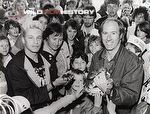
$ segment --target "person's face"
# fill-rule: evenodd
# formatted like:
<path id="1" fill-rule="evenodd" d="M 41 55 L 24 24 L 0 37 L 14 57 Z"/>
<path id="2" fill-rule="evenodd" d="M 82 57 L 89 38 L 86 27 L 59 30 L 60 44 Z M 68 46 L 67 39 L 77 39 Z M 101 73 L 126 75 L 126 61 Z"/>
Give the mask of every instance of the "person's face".
<path id="1" fill-rule="evenodd" d="M 120 45 L 121 41 L 119 30 L 119 28 L 118 24 L 114 21 L 111 21 L 104 23 L 103 27 L 102 36 L 102 41 L 106 49 L 106 50 L 111 51 L 115 50 L 119 45 Z"/>
<path id="2" fill-rule="evenodd" d="M 60 5 L 60 0 L 54 0 L 54 2 L 55 6 Z"/>
<path id="3" fill-rule="evenodd" d="M 147 34 L 145 32 L 141 31 L 139 27 L 137 29 L 137 37 L 142 38 L 140 39 L 144 39 L 145 38 Z"/>
<path id="4" fill-rule="evenodd" d="M 82 21 L 82 16 L 81 15 L 77 15 L 74 17 L 74 21 L 75 19 L 80 25 Z"/>
<path id="5" fill-rule="evenodd" d="M 14 37 L 17 37 L 19 34 L 19 28 L 17 27 L 13 27 L 11 24 L 8 32 L 8 34 Z"/>
<path id="6" fill-rule="evenodd" d="M 8 40 L 1 40 L 0 43 L 0 52 L 3 56 L 7 56 L 9 52 L 9 47 L 10 49 Z"/>
<path id="7" fill-rule="evenodd" d="M 144 16 L 144 14 L 142 13 L 138 14 L 140 15 L 135 16 L 135 20 L 134 18 L 136 24 L 138 24 L 145 21 Z"/>
<path id="8" fill-rule="evenodd" d="M 56 33 L 54 33 L 50 35 L 49 36 L 47 40 L 49 46 L 52 50 L 56 51 L 61 45 L 63 41 L 63 34 L 58 34 L 60 35 L 57 34 L 56 36 Z"/>
<path id="9" fill-rule="evenodd" d="M 67 6 L 67 10 L 74 10 L 76 5 L 76 4 L 71 3 Z"/>
<path id="10" fill-rule="evenodd" d="M 76 58 L 73 63 L 72 66 L 74 69 L 79 69 L 77 70 L 85 71 L 87 63 L 86 65 L 86 62 L 80 57 L 78 58 Z"/>
<path id="11" fill-rule="evenodd" d="M 124 3 L 122 7 L 123 15 L 128 16 L 130 15 L 132 8 L 127 2 L 125 5 Z"/>
<path id="12" fill-rule="evenodd" d="M 117 15 L 117 12 L 119 8 L 116 4 L 108 4 L 107 7 L 107 12 L 110 17 L 113 17 Z"/>
<path id="13" fill-rule="evenodd" d="M 82 4 L 85 6 L 88 6 L 89 4 L 89 0 L 82 0 Z"/>
<path id="14" fill-rule="evenodd" d="M 24 11 L 26 8 L 26 6 L 24 2 L 22 0 L 20 3 L 19 1 L 16 5 L 17 10 L 20 11 Z"/>
<path id="15" fill-rule="evenodd" d="M 92 54 L 94 54 L 102 48 L 99 41 L 95 41 L 91 42 L 91 44 L 89 46 L 89 48 Z"/>
<path id="16" fill-rule="evenodd" d="M 34 28 L 36 29 L 32 29 L 26 30 L 26 32 L 25 37 L 23 41 L 25 45 L 25 48 L 31 52 L 33 53 L 37 53 L 39 50 L 41 46 L 42 42 L 42 31 L 38 29 Z"/>
<path id="17" fill-rule="evenodd" d="M 80 89 L 80 87 L 82 87 L 84 83 L 83 76 L 83 74 L 74 74 L 74 78 L 75 80 L 73 84 L 72 85 L 72 89 L 76 91 Z"/>
<path id="18" fill-rule="evenodd" d="M 83 17 L 85 27 L 91 27 L 93 25 L 94 21 L 94 16 L 86 15 L 84 15 L 84 19 Z"/>
<path id="19" fill-rule="evenodd" d="M 77 30 L 73 29 L 70 25 L 67 29 L 67 32 L 68 40 L 72 41 L 75 37 L 77 33 Z"/>
<path id="20" fill-rule="evenodd" d="M 41 17 L 40 16 L 39 21 L 44 27 L 45 30 L 46 27 L 48 22 L 46 18 L 45 17 Z"/>

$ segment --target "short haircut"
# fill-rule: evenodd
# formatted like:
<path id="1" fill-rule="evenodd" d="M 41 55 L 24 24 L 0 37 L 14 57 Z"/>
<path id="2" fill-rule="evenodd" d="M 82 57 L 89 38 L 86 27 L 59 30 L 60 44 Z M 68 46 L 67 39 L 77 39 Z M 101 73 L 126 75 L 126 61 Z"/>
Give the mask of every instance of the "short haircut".
<path id="1" fill-rule="evenodd" d="M 119 27 L 119 33 L 121 34 L 125 34 L 125 28 L 122 22 L 123 21 L 121 21 L 118 19 L 109 18 L 107 19 L 106 20 L 102 22 L 101 27 L 99 29 L 99 33 L 101 36 L 101 32 L 102 34 L 104 24 L 108 22 L 113 21 L 117 23 Z"/>
<path id="2" fill-rule="evenodd" d="M 63 26 L 61 24 L 57 23 L 50 23 L 46 26 L 48 27 L 44 30 L 43 35 L 43 39 L 47 39 L 49 36 L 50 35 L 54 33 L 56 33 L 58 35 L 62 35 L 63 33 Z"/>
<path id="3" fill-rule="evenodd" d="M 11 19 L 6 21 L 5 21 L 4 25 L 4 29 L 7 31 L 9 31 L 10 27 L 11 24 L 12 26 L 19 29 L 19 33 L 21 33 L 21 27 L 19 23 L 18 22 Z"/>
<path id="4" fill-rule="evenodd" d="M 98 41 L 100 44 L 101 46 L 101 38 L 100 37 L 95 35 L 91 35 L 89 38 L 87 46 L 87 51 L 86 49 L 87 53 L 91 53 L 91 52 L 89 48 L 90 44 L 96 41 Z"/>
<path id="5" fill-rule="evenodd" d="M 94 6 L 90 5 L 88 6 L 87 6 L 83 9 L 86 10 L 90 10 L 95 11 L 91 14 L 85 14 L 82 16 L 86 15 L 93 16 L 95 20 L 96 16 L 97 18 L 96 11 L 96 10 Z"/>
<path id="6" fill-rule="evenodd" d="M 64 29 L 67 30 L 70 25 L 72 28 L 72 29 L 77 30 L 77 33 L 80 27 L 79 24 L 76 20 L 72 19 L 70 19 L 67 21 L 66 22 L 64 26 Z"/>
<path id="7" fill-rule="evenodd" d="M 49 17 L 47 15 L 43 14 L 37 14 L 34 18 L 33 16 L 33 20 L 39 20 L 39 18 L 44 17 L 47 21 L 47 25 L 49 21 Z"/>
<path id="8" fill-rule="evenodd" d="M 83 75 L 83 84 L 85 85 L 87 80 L 84 72 L 78 69 L 73 69 L 69 70 L 71 71 L 73 76 L 78 75 Z M 74 78 L 68 83 L 67 84 L 65 87 L 66 90 L 70 90 L 70 87 L 71 89 L 73 82 L 74 84 L 75 79 Z"/>
<path id="9" fill-rule="evenodd" d="M 78 51 L 74 53 L 73 54 L 70 60 L 70 66 L 72 70 L 72 67 L 74 60 L 80 58 L 81 57 L 86 63 L 87 65 L 88 63 L 88 58 L 87 54 L 82 51 Z"/>
<path id="10" fill-rule="evenodd" d="M 143 32 L 147 34 L 146 38 L 150 38 L 150 23 L 147 21 L 145 21 L 140 23 L 136 26 L 135 33 L 136 37 L 137 35 L 137 30 L 138 28 Z"/>
<path id="11" fill-rule="evenodd" d="M 108 4 L 116 4 L 118 7 L 120 5 L 120 1 L 118 0 L 107 0 L 103 3 L 105 3 L 107 7 Z"/>
<path id="12" fill-rule="evenodd" d="M 99 33 L 101 38 L 102 36 L 103 28 L 104 24 L 108 22 L 113 21 L 117 23 L 119 27 L 119 34 L 123 36 L 122 37 L 121 40 L 124 41 L 124 36 L 126 33 L 125 27 L 124 26 L 121 20 L 117 19 L 109 18 L 104 21 L 102 23 L 99 29 Z M 103 42 L 102 45 L 103 47 Z M 101 39 L 101 41 L 102 41 L 102 40 Z"/>
<path id="13" fill-rule="evenodd" d="M 145 7 L 141 6 L 137 8 L 134 10 L 132 17 L 133 15 L 133 19 L 136 19 L 134 18 L 140 14 L 144 14 L 144 17 L 145 21 L 148 21 L 149 16 L 148 9 Z"/>

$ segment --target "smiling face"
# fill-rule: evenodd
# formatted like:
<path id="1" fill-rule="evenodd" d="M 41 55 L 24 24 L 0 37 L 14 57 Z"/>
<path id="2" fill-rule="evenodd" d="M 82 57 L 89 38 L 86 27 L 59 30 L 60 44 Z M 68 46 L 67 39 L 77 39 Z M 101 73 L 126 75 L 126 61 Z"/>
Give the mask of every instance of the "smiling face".
<path id="1" fill-rule="evenodd" d="M 84 15 L 83 20 L 84 22 L 84 26 L 87 27 L 91 27 L 93 25 L 94 21 L 94 16 L 86 15 Z"/>
<path id="2" fill-rule="evenodd" d="M 92 54 L 94 54 L 102 48 L 102 47 L 99 41 L 95 41 L 91 42 L 91 44 L 89 46 L 89 48 Z"/>
<path id="3" fill-rule="evenodd" d="M 15 27 L 11 25 L 10 26 L 8 33 L 9 35 L 14 37 L 18 37 L 19 33 L 19 28 L 17 27 Z"/>
<path id="4" fill-rule="evenodd" d="M 112 21 L 109 21 L 105 22 L 103 26 L 102 37 L 102 41 L 107 51 L 113 51 L 117 49 L 120 45 L 121 44 L 121 40 L 119 31 L 119 27 L 117 23 L 118 22 Z"/>
<path id="5" fill-rule="evenodd" d="M 87 63 L 86 65 L 86 62 L 80 57 L 78 58 L 76 58 L 73 62 L 72 67 L 75 69 L 82 70 L 80 71 L 85 71 Z"/>
<path id="6" fill-rule="evenodd" d="M 75 37 L 77 33 L 77 30 L 73 29 L 70 25 L 67 29 L 67 32 L 68 40 L 72 41 Z"/>
<path id="7" fill-rule="evenodd" d="M 8 40 L 4 39 L 6 40 L 0 40 L 0 52 L 3 56 L 7 56 L 9 52 L 9 47 L 10 49 Z"/>
<path id="8" fill-rule="evenodd" d="M 49 36 L 47 40 L 48 45 L 52 50 L 56 51 L 61 45 L 63 41 L 63 34 L 58 34 L 54 33 L 50 35 Z"/>
<path id="9" fill-rule="evenodd" d="M 33 28 L 35 29 L 30 29 L 26 30 L 25 37 L 23 41 L 23 42 L 25 45 L 25 50 L 26 48 L 29 52 L 36 53 L 38 52 L 41 46 L 42 42 L 42 31 L 39 29 Z"/>
<path id="10" fill-rule="evenodd" d="M 145 21 L 144 15 L 145 14 L 141 13 L 137 15 L 136 15 L 134 20 L 135 20 L 136 25 L 140 23 Z"/>
<path id="11" fill-rule="evenodd" d="M 73 84 L 72 85 L 72 89 L 76 91 L 80 89 L 79 88 L 83 86 L 84 82 L 84 78 L 83 80 L 84 75 L 82 74 L 74 74 L 74 78 L 75 80 Z"/>
<path id="12" fill-rule="evenodd" d="M 137 37 L 141 38 L 143 41 L 146 37 L 147 35 L 148 34 L 140 30 L 139 26 L 137 29 L 137 34 L 136 32 L 137 36 Z"/>

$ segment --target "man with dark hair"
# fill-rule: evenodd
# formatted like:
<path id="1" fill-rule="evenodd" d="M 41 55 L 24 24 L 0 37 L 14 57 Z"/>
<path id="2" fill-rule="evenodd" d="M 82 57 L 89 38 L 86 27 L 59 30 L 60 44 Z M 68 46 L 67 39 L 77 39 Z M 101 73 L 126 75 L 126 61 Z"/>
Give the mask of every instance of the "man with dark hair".
<path id="1" fill-rule="evenodd" d="M 130 52 L 121 44 L 121 40 L 123 36 L 124 32 L 124 28 L 122 23 L 120 20 L 114 19 L 111 18 L 104 21 L 101 26 L 100 30 L 100 34 L 102 38 L 102 43 L 104 44 L 104 48 L 103 49 L 99 51 L 94 55 L 93 56 L 89 72 L 88 79 L 93 79 L 94 72 L 98 72 L 98 74 L 101 69 L 105 69 L 107 73 L 106 73 L 108 76 L 108 73 L 113 80 L 113 86 L 108 86 L 104 80 L 97 80 L 97 86 L 100 88 L 107 88 L 105 92 L 116 106 L 116 113 L 119 114 L 129 114 L 132 108 L 138 101 L 140 94 L 142 85 L 143 77 L 143 68 L 142 63 L 138 58 L 137 56 Z M 103 108 L 104 114 L 108 114 L 105 99 L 103 103 Z"/>
<path id="2" fill-rule="evenodd" d="M 68 50 L 66 42 L 64 42 L 63 33 L 63 26 L 59 23 L 49 23 L 47 27 L 43 33 L 43 38 L 45 39 L 44 41 L 43 50 L 47 52 L 52 54 L 55 58 L 57 62 L 56 63 L 58 70 L 58 76 L 62 76 L 69 68 L 70 58 L 69 50 Z"/>

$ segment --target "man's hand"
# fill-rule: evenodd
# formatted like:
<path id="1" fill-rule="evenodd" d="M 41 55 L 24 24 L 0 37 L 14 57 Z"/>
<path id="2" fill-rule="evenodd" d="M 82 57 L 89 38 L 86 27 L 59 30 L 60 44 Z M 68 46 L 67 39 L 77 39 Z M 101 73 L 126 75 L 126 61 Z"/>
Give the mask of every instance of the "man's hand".
<path id="1" fill-rule="evenodd" d="M 102 96 L 100 92 L 98 92 L 94 94 L 94 106 L 99 107 L 101 107 L 102 101 Z"/>
<path id="2" fill-rule="evenodd" d="M 111 101 L 113 100 L 109 100 L 108 95 L 106 95 L 107 105 L 108 112 L 111 114 L 116 114 L 115 109 L 116 109 L 116 105 Z"/>

